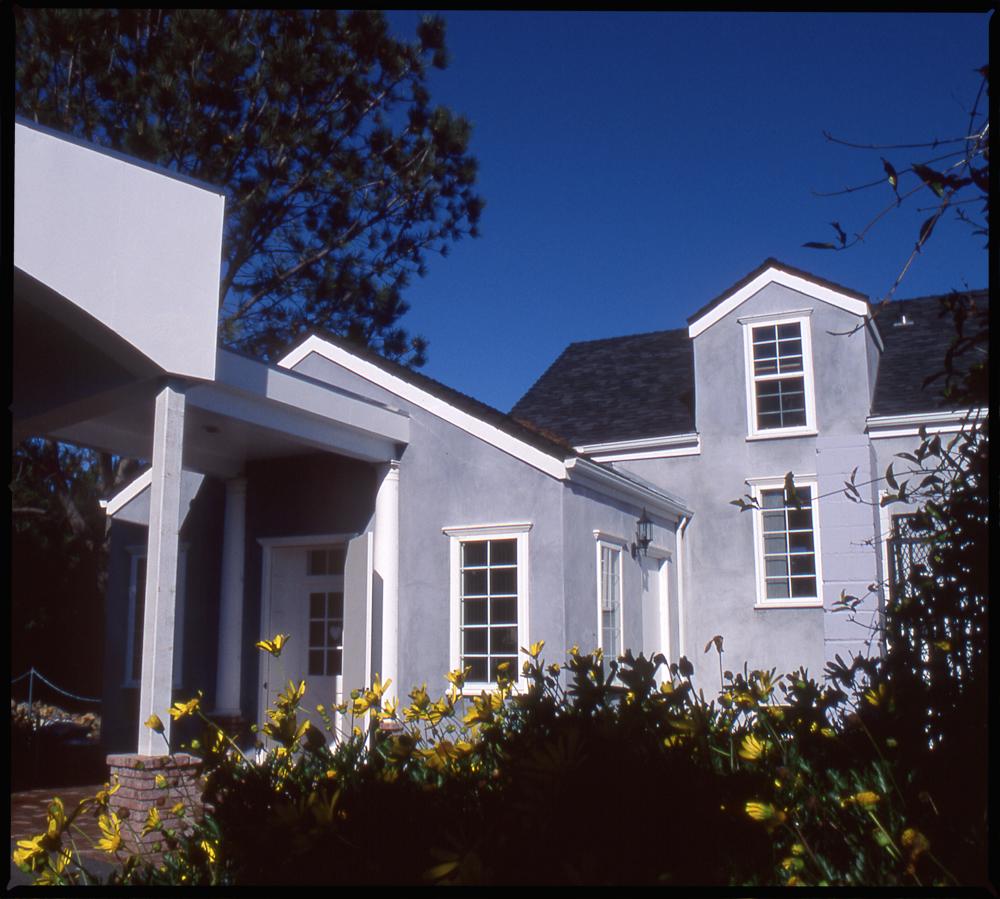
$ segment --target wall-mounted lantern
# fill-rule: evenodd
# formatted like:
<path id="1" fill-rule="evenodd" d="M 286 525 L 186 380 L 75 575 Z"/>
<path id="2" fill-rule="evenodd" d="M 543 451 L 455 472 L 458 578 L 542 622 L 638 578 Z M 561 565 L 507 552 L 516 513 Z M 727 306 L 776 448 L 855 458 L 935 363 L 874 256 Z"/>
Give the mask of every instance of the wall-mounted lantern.
<path id="1" fill-rule="evenodd" d="M 641 516 L 637 521 L 636 528 L 635 542 L 631 546 L 631 554 L 633 559 L 637 559 L 640 552 L 644 556 L 646 556 L 648 548 L 652 540 L 652 522 L 645 508 L 643 508 Z"/>

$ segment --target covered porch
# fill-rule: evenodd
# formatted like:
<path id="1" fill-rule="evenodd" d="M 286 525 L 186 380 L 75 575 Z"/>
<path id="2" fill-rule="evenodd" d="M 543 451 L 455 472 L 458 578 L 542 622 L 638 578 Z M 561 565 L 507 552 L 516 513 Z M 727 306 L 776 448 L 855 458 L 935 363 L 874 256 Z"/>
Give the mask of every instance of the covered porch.
<path id="1" fill-rule="evenodd" d="M 149 470 L 111 502 L 145 518 L 145 567 L 138 676 L 139 712 L 133 751 L 146 756 L 163 752 L 163 741 L 141 722 L 156 713 L 169 733 L 175 659 L 174 628 L 178 582 L 179 540 L 191 477 L 219 479 L 224 486 L 215 712 L 239 713 L 241 675 L 247 648 L 242 640 L 246 570 L 246 489 L 248 472 L 270 460 L 330 454 L 369 466 L 374 475 L 373 566 L 381 591 L 381 626 L 392 633 L 380 640 L 384 675 L 393 671 L 398 547 L 398 460 L 409 438 L 408 416 L 383 404 L 217 348 L 217 316 L 224 198 L 219 190 L 19 120 L 15 127 L 15 179 L 13 337 L 13 439 L 43 437 L 148 461 Z"/>

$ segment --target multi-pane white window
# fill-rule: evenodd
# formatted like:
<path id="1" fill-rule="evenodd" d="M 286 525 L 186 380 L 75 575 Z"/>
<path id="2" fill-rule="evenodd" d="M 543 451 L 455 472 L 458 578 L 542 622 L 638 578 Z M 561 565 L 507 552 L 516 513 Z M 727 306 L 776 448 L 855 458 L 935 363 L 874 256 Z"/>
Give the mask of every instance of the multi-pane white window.
<path id="1" fill-rule="evenodd" d="M 313 676 L 337 676 L 342 674 L 344 615 L 344 597 L 343 590 L 310 591 L 308 610 L 308 675 Z M 345 547 L 334 547 L 308 551 L 307 556 L 307 577 L 343 576 L 346 556 Z"/>
<path id="2" fill-rule="evenodd" d="M 498 665 L 507 662 L 510 676 L 516 676 L 518 647 L 517 630 L 517 540 L 510 538 L 463 541 L 462 546 L 461 581 L 462 622 L 461 627 L 461 666 L 470 669 L 468 677 L 472 682 L 496 682 Z"/>
<path id="3" fill-rule="evenodd" d="M 789 496 L 782 482 L 755 485 L 755 491 L 758 507 L 755 511 L 755 528 L 757 544 L 758 604 L 793 605 L 822 603 L 816 483 L 796 480 L 795 484 L 795 496 Z"/>
<path id="4" fill-rule="evenodd" d="M 811 430 L 815 428 L 812 371 L 808 317 L 795 320 L 747 322 L 748 411 L 751 436 Z"/>
<path id="5" fill-rule="evenodd" d="M 527 644 L 527 535 L 530 525 L 498 525 L 479 528 L 447 528 L 444 532 L 452 537 L 452 622 L 451 667 L 468 669 L 466 684 L 471 691 L 497 682 L 499 665 L 506 663 L 508 675 L 515 680 L 519 677 L 518 648 Z"/>
<path id="6" fill-rule="evenodd" d="M 599 585 L 600 647 L 608 658 L 616 658 L 623 653 L 622 636 L 622 616 L 621 547 L 598 541 L 599 561 Z"/>

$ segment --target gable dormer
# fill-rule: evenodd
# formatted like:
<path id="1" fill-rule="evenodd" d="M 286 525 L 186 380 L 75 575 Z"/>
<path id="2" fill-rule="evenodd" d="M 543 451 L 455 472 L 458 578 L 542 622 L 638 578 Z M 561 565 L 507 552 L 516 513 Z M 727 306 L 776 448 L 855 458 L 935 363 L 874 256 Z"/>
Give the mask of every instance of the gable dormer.
<path id="1" fill-rule="evenodd" d="M 816 435 L 819 431 L 863 430 L 874 387 L 881 340 L 872 320 L 865 296 L 771 259 L 690 317 L 688 331 L 694 350 L 697 406 L 697 429 L 700 433 L 739 432 L 748 440 Z"/>

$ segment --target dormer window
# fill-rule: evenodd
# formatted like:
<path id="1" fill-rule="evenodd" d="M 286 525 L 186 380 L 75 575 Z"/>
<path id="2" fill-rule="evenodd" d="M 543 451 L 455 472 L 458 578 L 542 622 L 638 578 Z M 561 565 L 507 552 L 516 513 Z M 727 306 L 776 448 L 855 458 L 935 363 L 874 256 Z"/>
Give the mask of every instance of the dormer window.
<path id="1" fill-rule="evenodd" d="M 745 332 L 747 375 L 748 435 L 752 438 L 804 435 L 815 433 L 815 411 L 810 333 L 808 315 L 797 313 L 789 316 L 743 319 Z"/>

